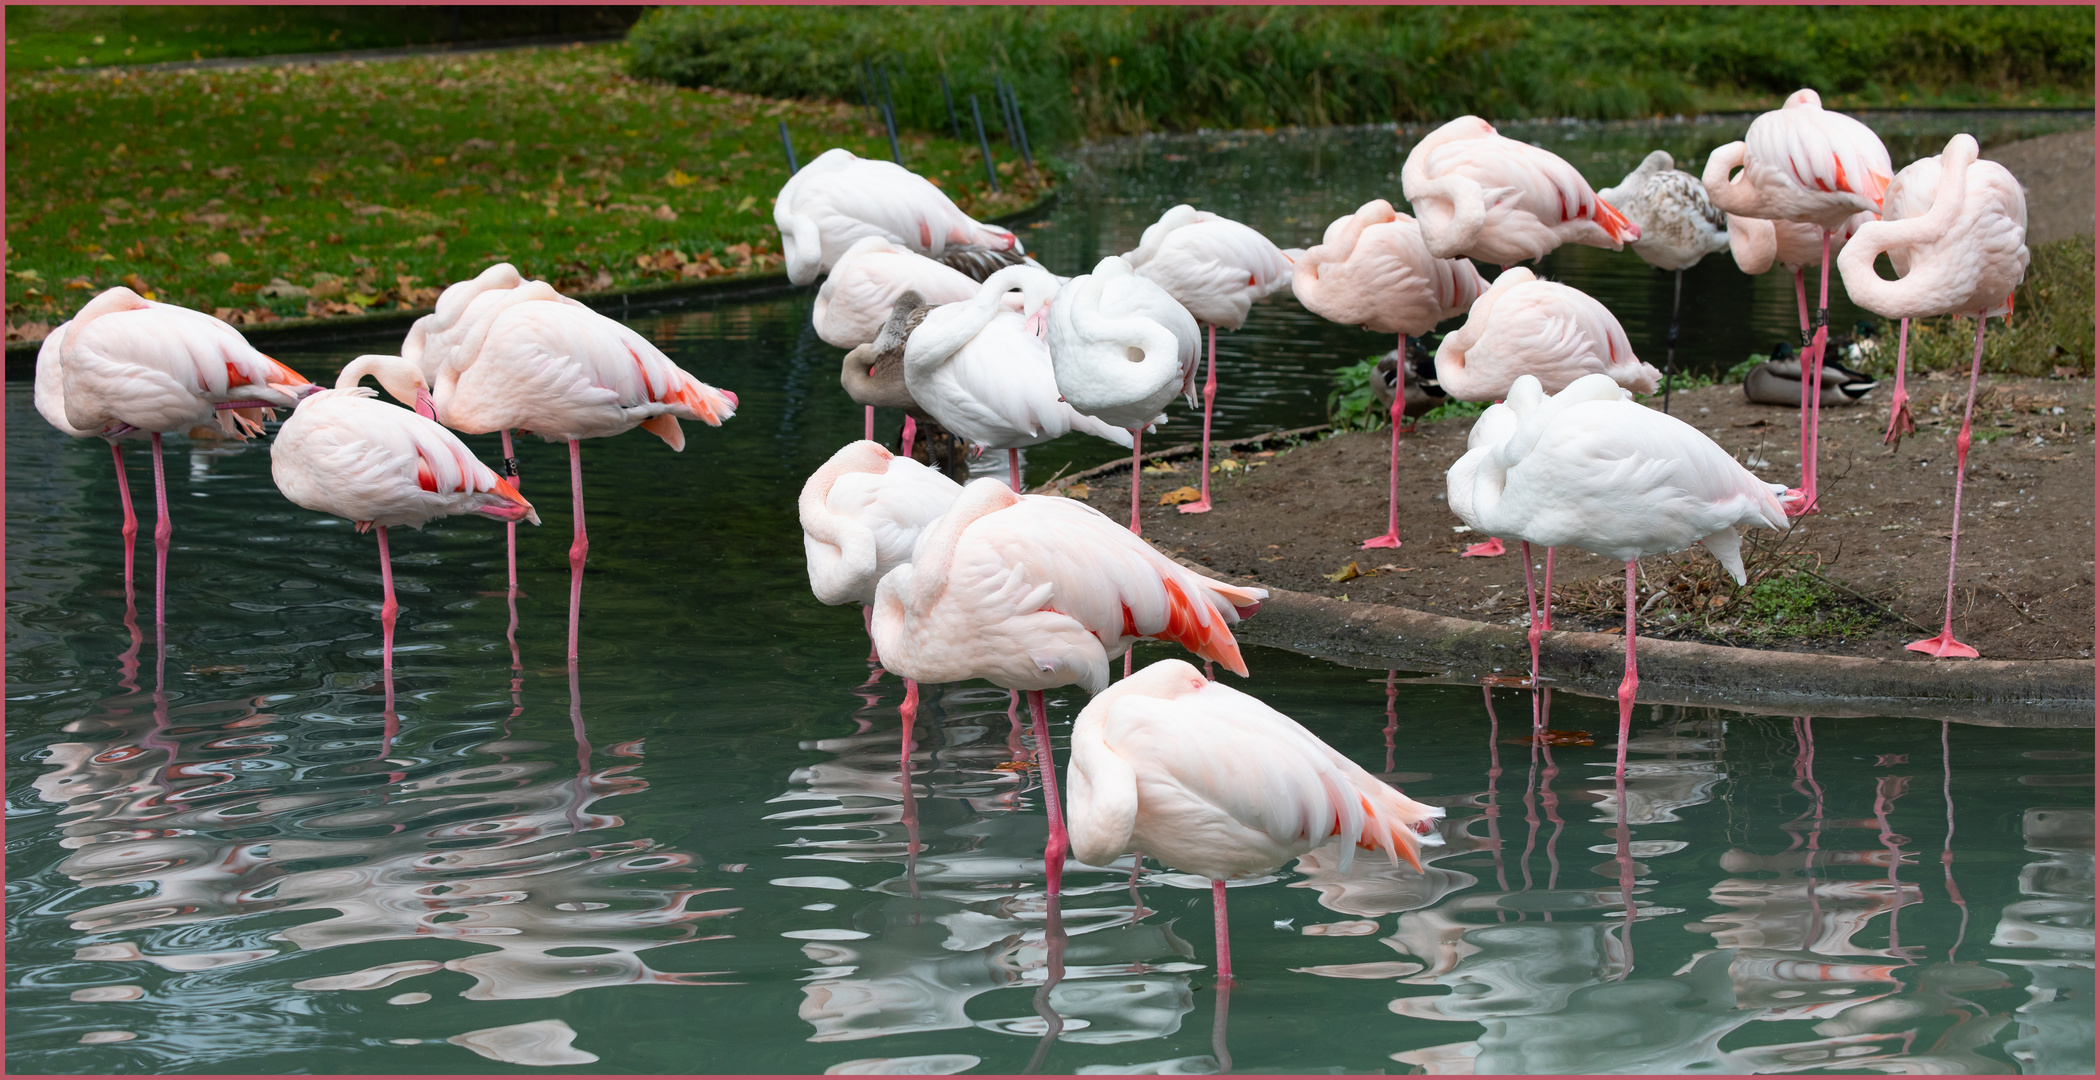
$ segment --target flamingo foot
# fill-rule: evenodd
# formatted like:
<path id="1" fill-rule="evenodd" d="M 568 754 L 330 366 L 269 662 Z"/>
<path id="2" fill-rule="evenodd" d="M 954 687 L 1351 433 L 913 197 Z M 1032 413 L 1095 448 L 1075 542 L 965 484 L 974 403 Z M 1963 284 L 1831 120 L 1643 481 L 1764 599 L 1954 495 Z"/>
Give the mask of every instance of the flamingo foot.
<path id="1" fill-rule="evenodd" d="M 1506 554 L 1506 548 L 1500 538 L 1491 538 L 1485 542 L 1473 545 L 1460 553 L 1462 557 L 1492 557 Z"/>
<path id="2" fill-rule="evenodd" d="M 1818 511 L 1816 507 L 1809 502 L 1809 497 L 1806 492 L 1798 488 L 1791 488 L 1781 495 L 1782 511 L 1790 518 L 1801 518 Z"/>
<path id="3" fill-rule="evenodd" d="M 1899 388 L 1893 399 L 1889 424 L 1883 440 L 1884 444 L 1895 444 L 1903 437 L 1915 431 L 1916 426 L 1907 403 L 1907 395 Z"/>
<path id="4" fill-rule="evenodd" d="M 1213 509 L 1213 504 L 1207 495 L 1194 502 L 1181 504 L 1178 508 L 1179 512 L 1185 514 L 1207 513 Z"/>
<path id="5" fill-rule="evenodd" d="M 1939 658 L 1979 658 L 1980 654 L 1977 650 L 1955 639 L 1950 626 L 1943 629 L 1941 634 L 1932 638 L 1924 639 L 1906 645 L 1907 650 L 1920 652 Z"/>
<path id="6" fill-rule="evenodd" d="M 1395 548 L 1402 546 L 1402 542 L 1397 536 L 1396 532 L 1390 532 L 1384 535 L 1366 540 L 1362 544 L 1360 550 Z"/>

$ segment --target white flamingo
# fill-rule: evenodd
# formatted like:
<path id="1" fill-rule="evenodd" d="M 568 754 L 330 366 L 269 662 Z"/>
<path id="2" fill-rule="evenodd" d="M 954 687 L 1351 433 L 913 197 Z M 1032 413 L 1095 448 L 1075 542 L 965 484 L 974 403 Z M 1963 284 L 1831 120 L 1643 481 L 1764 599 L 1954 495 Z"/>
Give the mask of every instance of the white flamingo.
<path id="1" fill-rule="evenodd" d="M 806 285 L 834 266 L 853 244 L 864 237 L 879 236 L 927 256 L 938 257 L 951 246 L 978 245 L 1002 250 L 1022 248 L 1012 231 L 977 222 L 959 209 L 948 196 L 928 180 L 893 162 L 859 158 L 843 148 L 832 148 L 801 168 L 787 181 L 776 198 L 772 215 L 781 236 L 790 281 Z"/>

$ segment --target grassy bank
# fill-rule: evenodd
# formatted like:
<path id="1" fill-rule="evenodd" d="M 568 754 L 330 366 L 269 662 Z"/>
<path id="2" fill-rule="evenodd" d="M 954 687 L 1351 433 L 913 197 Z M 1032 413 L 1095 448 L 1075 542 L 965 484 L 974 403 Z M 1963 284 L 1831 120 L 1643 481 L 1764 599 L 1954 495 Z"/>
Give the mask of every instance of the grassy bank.
<path id="1" fill-rule="evenodd" d="M 11 77 L 8 84 L 7 205 L 8 338 L 36 338 L 101 288 L 120 283 L 241 323 L 425 306 L 446 285 L 503 259 L 570 292 L 761 271 L 780 265 L 770 202 L 788 175 L 775 121 L 786 120 L 802 162 L 831 145 L 886 158 L 889 142 L 861 111 L 834 103 L 777 101 L 635 81 L 622 73 L 625 46 L 607 45 L 293 68 Z M 990 197 L 977 146 L 910 134 L 903 145 L 906 164 L 941 183 L 967 211 L 986 217 L 1035 201 L 1042 189 L 1023 169 Z"/>
<path id="2" fill-rule="evenodd" d="M 1037 141 L 1145 131 L 1439 120 L 1470 112 L 1492 117 L 1565 116 L 1612 118 L 1771 107 L 1798 86 L 1816 86 L 1832 107 L 2091 105 L 2094 67 L 2090 7 L 1395 7 L 1361 8 L 1034 7 L 889 8 L 793 7 L 663 7 L 648 13 L 631 32 L 636 75 L 782 97 L 859 99 L 863 60 L 887 66 L 900 119 L 918 130 L 946 130 L 949 120 L 937 77 L 944 70 L 956 93 L 989 97 L 995 71 L 1016 85 Z"/>
<path id="3" fill-rule="evenodd" d="M 2030 247 L 2032 259 L 2025 281 L 2015 292 L 2014 310 L 2008 320 L 1991 320 L 1985 334 L 1984 371 L 2044 377 L 2059 373 L 2091 375 L 2094 371 L 2094 239 L 2090 234 Z M 1907 362 L 1917 370 L 1967 370 L 1973 356 L 1975 325 L 1971 318 L 1946 317 L 1912 321 Z M 1893 373 L 1894 350 L 1882 349 L 1875 358 L 1881 367 Z"/>

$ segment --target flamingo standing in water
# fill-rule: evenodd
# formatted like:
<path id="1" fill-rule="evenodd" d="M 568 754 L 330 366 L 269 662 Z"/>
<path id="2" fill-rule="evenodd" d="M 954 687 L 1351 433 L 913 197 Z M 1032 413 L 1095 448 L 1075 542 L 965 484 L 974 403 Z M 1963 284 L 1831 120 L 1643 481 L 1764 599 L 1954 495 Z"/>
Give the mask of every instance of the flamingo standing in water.
<path id="1" fill-rule="evenodd" d="M 363 356 L 346 365 L 332 390 L 319 391 L 302 402 L 281 428 L 271 447 L 271 476 L 282 493 L 294 504 L 354 522 L 359 533 L 376 528 L 382 567 L 383 671 L 390 675 L 397 605 L 394 593 L 387 529 L 403 525 L 418 529 L 431 520 L 456 514 L 479 513 L 513 523 L 521 519 L 539 524 L 537 513 L 512 484 L 478 461 L 455 434 L 422 415 L 377 400 L 375 392 L 357 384 L 371 374 L 399 401 L 412 404 L 429 396 L 419 367 L 397 356 Z"/>
<path id="2" fill-rule="evenodd" d="M 1719 147 L 1709 156 L 1702 179 L 1715 206 L 1736 216 L 1808 223 L 1821 229 L 1821 282 L 1812 338 L 1803 357 L 1813 377 L 1803 377 L 1807 452 L 1801 462 L 1802 511 L 1815 512 L 1817 497 L 1817 439 L 1820 410 L 1820 368 L 1828 338 L 1827 319 L 1831 237 L 1859 212 L 1879 212 L 1893 171 L 1887 150 L 1873 132 L 1855 118 L 1822 109 L 1817 91 L 1804 88 L 1789 96 L 1780 109 L 1762 114 L 1752 122 L 1744 140 Z"/>
<path id="3" fill-rule="evenodd" d="M 1680 420 L 1631 401 L 1631 393 L 1600 372 L 1583 376 L 1549 399 L 1535 375 L 1520 376 L 1494 419 L 1482 415 L 1483 437 L 1447 472 L 1447 497 L 1453 509 L 1478 530 L 1552 547 L 1574 545 L 1625 564 L 1626 668 L 1619 690 L 1620 730 L 1617 770 L 1622 777 L 1637 680 L 1635 657 L 1637 559 L 1702 544 L 1714 555 L 1739 585 L 1745 582 L 1738 526 L 1787 527 L 1787 508 L 1779 498 L 1785 487 L 1762 482 L 1707 436 Z"/>
<path id="4" fill-rule="evenodd" d="M 573 510 L 568 656 L 576 657 L 582 573 L 589 546 L 583 505 L 580 440 L 621 434 L 638 426 L 661 438 L 675 452 L 685 447 L 680 418 L 717 426 L 735 414 L 736 395 L 708 385 L 683 370 L 639 333 L 558 292 L 544 281 L 524 279 L 510 263 L 498 263 L 471 280 L 453 284 L 440 295 L 435 311 L 412 326 L 402 355 L 421 368 L 433 389 L 435 420 L 469 435 L 500 431 L 507 472 L 515 476 L 510 433 L 514 427 L 568 444 Z M 516 590 L 515 523 L 510 531 L 509 585 Z"/>
<path id="5" fill-rule="evenodd" d="M 1186 569 L 1082 502 L 1051 496 L 1021 496 L 988 477 L 969 483 L 947 513 L 921 531 L 910 562 L 891 571 L 878 583 L 871 630 L 885 667 L 918 684 L 982 679 L 1028 695 L 1050 822 L 1050 845 L 1045 857 L 1051 893 L 1057 893 L 1069 844 L 1058 799 L 1043 690 L 1076 684 L 1097 695 L 1109 686 L 1110 661 L 1143 637 L 1174 641 L 1244 677 L 1248 672 L 1229 626 L 1254 613 L 1268 591 L 1218 582 Z M 914 698 L 907 696 L 907 739 Z"/>
<path id="6" fill-rule="evenodd" d="M 1124 446 L 1131 445 L 1130 433 L 1080 412 L 1061 399 L 1049 350 L 1045 343 L 1047 307 L 1060 288 L 1058 278 L 1037 266 L 1016 266 L 993 273 L 969 301 L 933 307 L 910 333 L 904 348 L 904 382 L 911 398 L 947 431 L 977 447 L 1008 451 L 1010 487 L 1022 490 L 1018 450 L 1079 430 Z M 1008 305 L 1007 293 L 1020 290 L 1019 311 Z"/>
<path id="7" fill-rule="evenodd" d="M 859 158 L 843 148 L 830 148 L 787 180 L 776 199 L 772 216 L 781 235 L 787 270 L 793 283 L 805 286 L 833 267 L 859 239 L 872 236 L 882 237 L 926 256 L 939 257 L 951 248 L 971 245 L 1018 252 L 1023 248 L 1013 232 L 973 220 L 930 181 L 893 162 Z"/>
<path id="8" fill-rule="evenodd" d="M 1156 282 L 1208 330 L 1208 359 L 1205 387 L 1199 500 L 1179 506 L 1180 513 L 1207 513 L 1212 507 L 1209 489 L 1209 456 L 1211 425 L 1217 386 L 1215 340 L 1217 327 L 1238 331 L 1244 325 L 1252 304 L 1289 284 L 1292 259 L 1259 232 L 1238 222 L 1183 204 L 1169 209 L 1141 235 L 1139 246 L 1123 256 L 1139 275 Z"/>
<path id="9" fill-rule="evenodd" d="M 880 236 L 867 236 L 855 242 L 835 264 L 819 289 L 812 311 L 812 322 L 820 338 L 833 346 L 850 350 L 876 342 L 900 298 L 908 294 L 919 298 L 916 304 L 935 305 L 966 300 L 976 295 L 980 279 Z M 874 440 L 874 403 L 866 404 L 864 439 Z M 910 455 L 910 434 L 905 439 L 905 454 Z M 907 427 L 915 426 L 908 416 Z"/>
<path id="10" fill-rule="evenodd" d="M 1639 228 L 1641 236 L 1629 245 L 1638 257 L 1650 265 L 1674 274 L 1672 313 L 1666 337 L 1663 411 L 1668 412 L 1671 375 L 1678 332 L 1683 272 L 1707 256 L 1730 246 L 1726 217 L 1714 207 L 1699 178 L 1675 168 L 1675 161 L 1667 151 L 1655 150 L 1617 185 L 1599 192 L 1599 198 L 1608 200 Z"/>
<path id="11" fill-rule="evenodd" d="M 1409 338 L 1429 333 L 1441 321 L 1467 312 L 1488 287 L 1469 259 L 1433 257 L 1419 223 L 1381 198 L 1364 204 L 1355 214 L 1335 220 L 1328 226 L 1321 243 L 1296 258 L 1290 284 L 1297 299 L 1309 310 L 1334 322 L 1359 326 L 1371 332 L 1400 335 L 1395 365 L 1405 364 Z M 1363 542 L 1364 549 L 1398 547 L 1397 524 L 1398 438 L 1405 409 L 1404 374 L 1396 365 L 1389 450 L 1389 532 Z"/>
<path id="12" fill-rule="evenodd" d="M 1972 312 L 1978 320 L 1963 424 L 1956 441 L 1957 460 L 1946 611 L 1941 634 L 1905 646 L 1936 657 L 1978 657 L 1978 652 L 1952 636 L 1952 612 L 1963 481 L 1986 322 L 1990 316 L 2008 317 L 2031 255 L 2025 245 L 2026 210 L 2022 186 L 2001 164 L 1978 160 L 1979 147 L 1971 135 L 1957 134 L 1931 166 L 1922 161 L 1905 170 L 1917 188 L 1932 187 L 1930 207 L 1922 215 L 1864 225 L 1839 260 L 1848 294 L 1861 306 L 1887 317 L 1903 319 Z M 1896 282 L 1885 281 L 1874 271 L 1874 258 L 1885 250 L 1904 276 Z"/>
<path id="13" fill-rule="evenodd" d="M 1164 418 L 1161 410 L 1179 393 L 1194 406 L 1195 376 L 1201 356 L 1201 335 L 1193 316 L 1160 286 L 1135 273 L 1126 259 L 1110 255 L 1099 262 L 1092 273 L 1075 278 L 1062 289 L 1050 311 L 1047 342 L 1059 394 L 1078 411 L 1130 432 L 1132 442 L 1130 532 L 1140 534 L 1141 442 L 1143 430 Z"/>
<path id="14" fill-rule="evenodd" d="M 1075 721 L 1067 779 L 1072 855 L 1085 865 L 1105 866 L 1129 851 L 1140 851 L 1171 867 L 1211 879 L 1219 981 L 1232 980 L 1225 892 L 1228 881 L 1260 875 L 1339 838 L 1341 869 L 1346 872 L 1359 845 L 1421 870 L 1420 846 L 1443 843 L 1434 826 L 1446 811 L 1409 798 L 1342 755 L 1290 718 L 1248 694 L 1208 679 L 1187 662 L 1171 658 L 1149 666 L 1094 697 Z"/>
<path id="15" fill-rule="evenodd" d="M 47 335 L 39 350 L 32 398 L 38 411 L 52 426 L 73 437 L 101 436 L 111 445 L 122 509 L 127 601 L 133 588 L 132 555 L 137 527 L 119 439 L 145 434 L 151 441 L 156 502 L 156 623 L 164 619 L 166 564 L 172 530 L 161 451 L 163 434 L 208 425 L 236 438 L 263 433 L 262 421 L 321 388 L 252 347 L 234 327 L 205 313 L 146 299 L 122 286 L 103 291 Z"/>
<path id="16" fill-rule="evenodd" d="M 1547 150 L 1500 135 L 1490 123 L 1470 114 L 1446 123 L 1411 149 L 1402 170 L 1403 192 L 1412 205 L 1431 254 L 1439 258 L 1470 257 L 1506 268 L 1544 256 L 1566 241 L 1617 250 L 1642 236 L 1641 229 L 1599 196 L 1571 164 Z"/>

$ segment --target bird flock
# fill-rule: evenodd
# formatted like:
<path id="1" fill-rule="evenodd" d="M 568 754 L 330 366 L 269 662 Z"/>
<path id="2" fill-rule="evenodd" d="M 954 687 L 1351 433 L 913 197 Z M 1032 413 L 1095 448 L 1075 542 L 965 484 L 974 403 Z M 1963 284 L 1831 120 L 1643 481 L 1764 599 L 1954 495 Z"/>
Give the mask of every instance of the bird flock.
<path id="1" fill-rule="evenodd" d="M 1595 191 L 1571 164 L 1469 115 L 1445 124 L 1412 148 L 1401 175 L 1412 217 L 1381 197 L 1333 223 L 1313 248 L 1284 250 L 1248 226 L 1186 204 L 1168 209 L 1131 250 L 1064 279 L 1028 257 L 1012 231 L 974 221 L 933 184 L 898 165 L 831 149 L 793 174 L 773 205 L 792 282 L 815 283 L 814 330 L 844 354 L 840 384 L 865 409 L 865 431 L 809 477 L 798 500 L 810 588 L 823 604 L 861 604 L 874 659 L 907 682 L 900 762 L 908 786 L 918 685 L 982 679 L 1028 700 L 1049 828 L 1044 867 L 1053 904 L 1068 861 L 1100 868 L 1135 852 L 1212 881 L 1221 979 L 1230 979 L 1224 888 L 1336 839 L 1416 866 L 1444 811 L 1408 798 L 1257 698 L 1212 679 L 1212 665 L 1249 676 L 1232 628 L 1256 613 L 1267 591 L 1206 578 L 1139 537 L 1142 442 L 1177 396 L 1194 409 L 1203 366 L 1202 491 L 1181 513 L 1206 513 L 1217 330 L 1243 327 L 1252 305 L 1286 287 L 1317 315 L 1400 339 L 1374 383 L 1391 411 L 1388 529 L 1363 547 L 1398 547 L 1401 420 L 1439 398 L 1488 403 L 1443 481 L 1450 511 L 1488 539 L 1463 554 L 1492 558 L 1514 540 L 1524 549 L 1533 687 L 1550 610 L 1553 547 L 1575 546 L 1625 563 L 1627 626 L 1617 768 L 1621 777 L 1636 685 L 1634 586 L 1638 559 L 1702 545 L 1741 583 L 1740 528 L 1775 528 L 1818 510 L 1815 435 L 1825 397 L 1830 256 L 1856 304 L 1903 323 L 1887 439 L 1911 430 L 1902 378 L 1908 319 L 1953 314 L 1977 318 L 1977 345 L 1958 447 L 1947 619 L 1941 634 L 1908 647 L 1939 657 L 1977 655 L 1952 635 L 1952 562 L 1985 318 L 2007 315 L 2028 261 L 2022 189 L 1965 134 L 1897 173 L 1875 133 L 1801 89 L 1713 154 L 1696 179 L 1658 150 L 1615 187 Z M 158 622 L 172 531 L 160 454 L 163 434 L 199 429 L 245 438 L 289 408 L 271 446 L 272 478 L 291 502 L 376 532 L 384 587 L 382 667 L 390 672 L 395 611 L 387 530 L 463 513 L 505 521 L 515 597 L 517 522 L 539 523 L 512 456 L 512 433 L 568 443 L 573 520 L 568 654 L 573 660 L 586 555 L 580 442 L 642 428 L 681 450 L 683 419 L 717 426 L 735 416 L 737 396 L 697 380 L 641 335 L 503 263 L 447 288 L 393 355 L 358 356 L 324 389 L 259 352 L 225 322 L 114 287 L 47 336 L 36 363 L 35 405 L 59 431 L 110 442 L 122 505 L 127 599 L 136 529 L 121 444 L 144 437 L 153 447 Z M 1725 248 L 1751 274 L 1782 266 L 1793 275 L 1803 336 L 1798 359 L 1762 377 L 1798 384 L 1802 457 L 1798 484 L 1765 483 L 1695 427 L 1632 399 L 1667 383 L 1602 302 L 1523 267 L 1566 242 L 1623 250 L 1676 275 Z M 1078 430 L 1132 449 L 1131 518 L 1127 528 L 1080 501 L 1023 492 L 1017 451 Z M 1043 691 L 1068 685 L 1085 689 L 1061 799 Z M 1206 665 L 1168 659 L 1134 672 L 1130 650 L 1139 639 L 1175 642 Z M 875 441 L 875 407 L 905 410 L 900 454 Z M 988 450 L 1008 451 L 1008 479 L 968 479 L 968 461 Z M 499 469 L 480 463 L 456 434 L 502 433 Z M 1546 547 L 1544 594 L 1532 584 L 1531 546 Z M 1821 270 L 1813 316 L 1804 277 L 1811 262 Z M 1419 339 L 1463 315 L 1431 352 Z"/>

